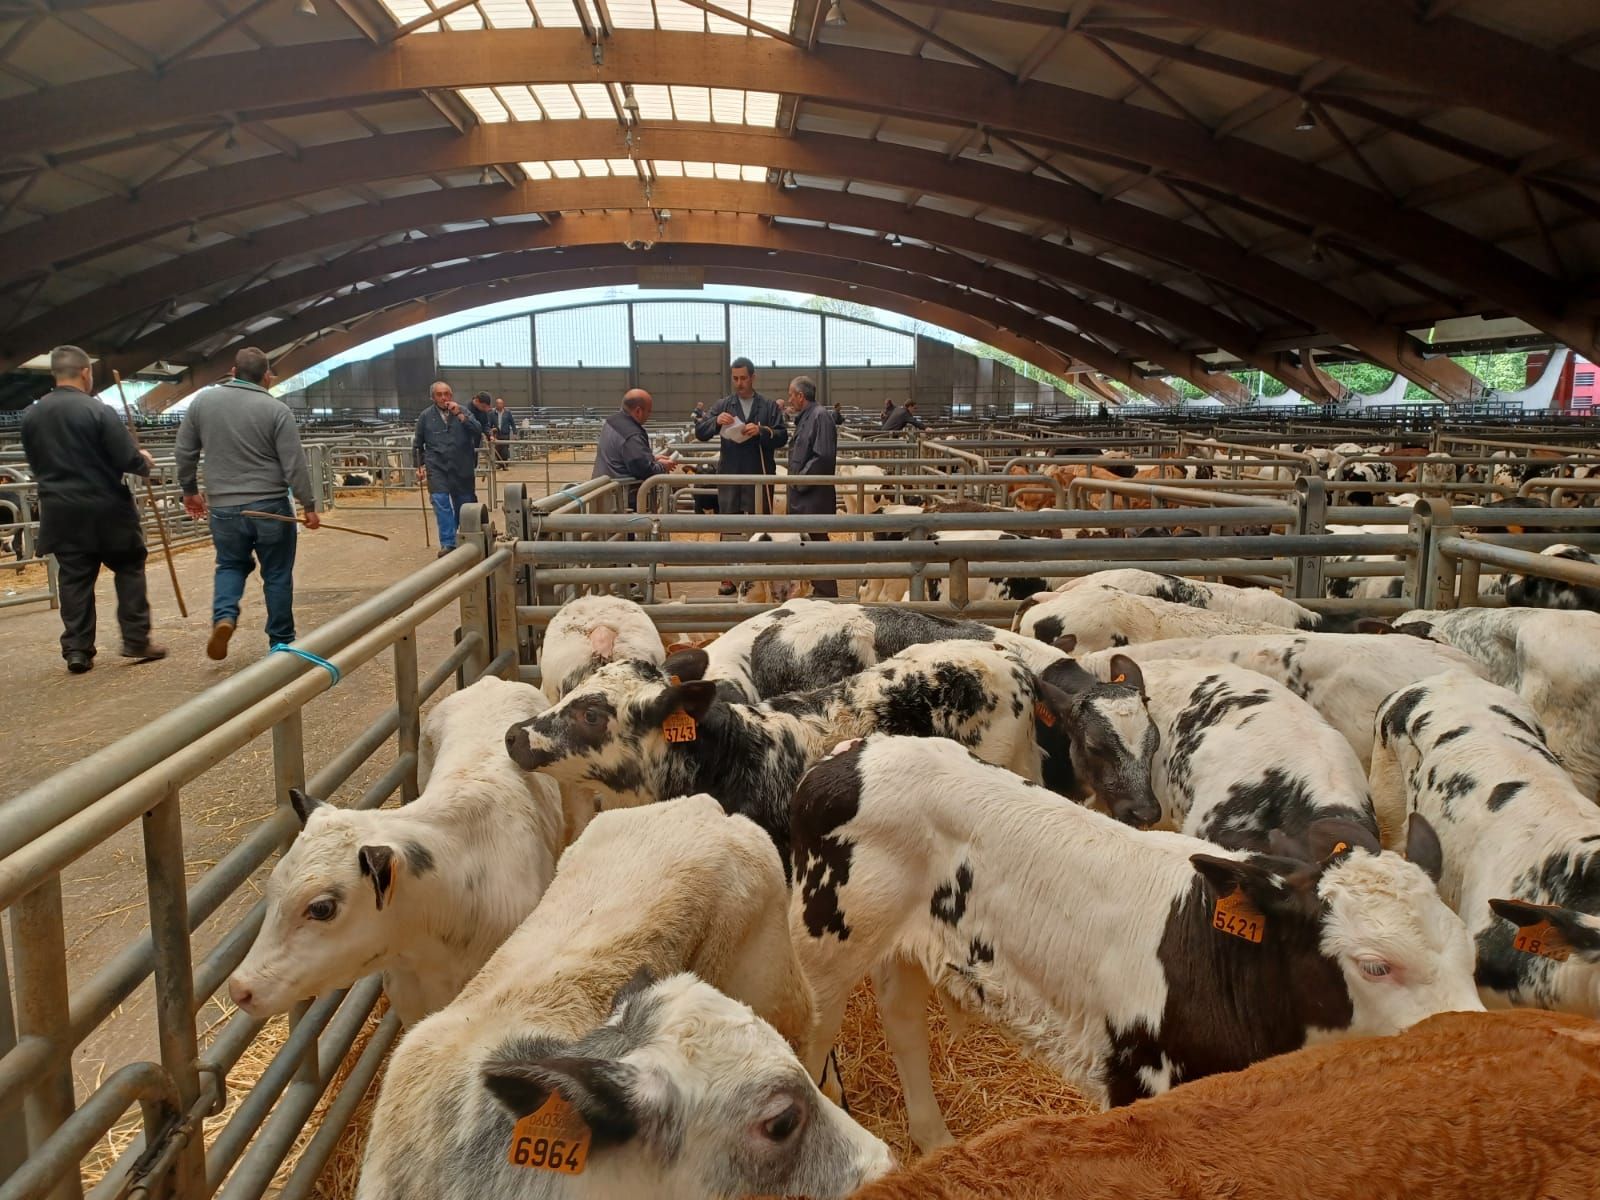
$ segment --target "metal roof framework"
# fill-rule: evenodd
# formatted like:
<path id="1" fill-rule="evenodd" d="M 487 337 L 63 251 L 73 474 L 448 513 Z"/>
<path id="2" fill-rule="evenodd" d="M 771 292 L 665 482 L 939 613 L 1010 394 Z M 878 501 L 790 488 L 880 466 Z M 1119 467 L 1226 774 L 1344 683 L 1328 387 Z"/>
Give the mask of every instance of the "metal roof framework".
<path id="1" fill-rule="evenodd" d="M 1399 372 L 1442 399 L 1473 399 L 1481 385 L 1428 338 L 1438 322 L 1468 342 L 1473 318 L 1600 357 L 1600 13 L 1589 0 L 1341 0 L 1049 0 L 1038 5 L 955 0 L 0 0 L 0 367 L 11 368 L 61 341 L 75 340 L 127 374 L 164 359 L 193 369 L 157 395 L 168 402 L 223 373 L 236 347 L 255 343 L 303 367 L 483 290 L 494 300 L 671 262 L 916 311 L 1060 373 L 1093 375 L 1170 404 L 1176 377 L 1232 404 L 1246 398 L 1228 369 L 1255 368 L 1312 397 L 1338 391 L 1317 358 L 1361 358 Z"/>

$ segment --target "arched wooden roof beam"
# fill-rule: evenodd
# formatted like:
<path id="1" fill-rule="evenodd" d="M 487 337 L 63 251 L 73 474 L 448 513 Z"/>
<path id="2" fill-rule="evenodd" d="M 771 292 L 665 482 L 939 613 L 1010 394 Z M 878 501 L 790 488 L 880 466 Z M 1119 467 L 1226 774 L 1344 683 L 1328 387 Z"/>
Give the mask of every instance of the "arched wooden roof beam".
<path id="1" fill-rule="evenodd" d="M 451 290 L 405 295 L 395 290 L 367 311 L 346 317 L 337 327 L 298 333 L 282 342 L 275 340 L 289 330 L 279 325 L 232 344 L 193 365 L 192 373 L 181 383 L 162 385 L 140 399 L 147 411 L 161 411 L 183 396 L 228 374 L 237 346 L 251 344 L 273 347 L 275 369 L 287 377 L 367 342 L 423 322 L 510 299 L 574 289 L 636 283 L 640 266 L 682 265 L 669 255 L 682 248 L 630 251 L 618 245 L 596 245 L 545 258 L 562 266 L 508 278 L 452 285 Z M 956 308 L 828 274 L 807 276 L 792 259 L 787 267 L 759 251 L 728 247 L 718 251 L 729 262 L 705 266 L 706 282 L 806 291 L 881 308 L 957 332 L 1011 354 L 1043 370 L 1063 376 L 1086 375 L 1068 359 L 1008 329 Z"/>
<path id="2" fill-rule="evenodd" d="M 1067 150 L 1077 147 L 1123 156 L 1174 175 L 1210 183 L 1342 233 L 1456 283 L 1576 346 L 1594 338 L 1593 322 L 1566 320 L 1561 283 L 1516 258 L 1419 211 L 1403 211 L 1370 189 L 1235 137 L 1216 138 L 1191 122 L 1082 91 L 1034 82 L 1017 85 L 995 73 L 898 54 L 828 44 L 809 52 L 769 39 L 705 39 L 702 34 L 621 30 L 603 43 L 603 61 L 594 64 L 590 42 L 578 30 L 543 29 L 463 31 L 405 40 L 380 49 L 355 41 L 311 44 L 189 61 L 154 81 L 136 71 L 7 101 L 0 109 L 0 155 L 24 153 L 120 129 L 175 124 L 214 111 L 218 95 L 240 110 L 267 114 L 283 106 L 335 108 L 421 89 L 564 81 L 579 77 L 605 81 L 769 89 L 779 80 L 787 92 L 828 103 L 984 127 Z"/>
<path id="3" fill-rule="evenodd" d="M 1223 400 L 1242 405 L 1249 399 L 1248 390 L 1229 375 L 1209 373 L 1203 361 L 1131 321 L 1021 275 L 978 264 L 967 257 L 908 245 L 890 246 L 882 237 L 767 222 L 754 214 L 771 207 L 772 189 L 748 185 L 714 184 L 706 190 L 693 181 L 661 181 L 655 197 L 658 209 L 676 214 L 664 223 L 668 240 L 810 252 L 923 273 L 930 278 L 987 293 L 1061 321 L 1136 358 L 1148 360 Z M 269 312 L 361 282 L 457 259 L 574 244 L 576 223 L 566 218 L 552 225 L 522 223 L 464 231 L 364 251 L 270 280 L 159 328 L 135 344 L 117 348 L 115 360 L 137 366 L 157 358 L 181 360 L 184 350 Z M 564 210 L 613 210 L 625 207 L 634 189 L 619 179 L 570 182 L 546 194 Z M 803 210 L 825 221 L 825 204 Z M 868 201 L 876 209 L 899 210 L 890 202 Z M 1082 348 L 1064 347 L 1087 360 Z"/>
<path id="4" fill-rule="evenodd" d="M 760 164 L 812 175 L 863 180 L 1004 207 L 1166 260 L 1300 318 L 1314 331 L 1326 330 L 1378 363 L 1405 375 L 1442 399 L 1471 399 L 1480 390 L 1471 375 L 1445 358 L 1425 359 L 1415 339 L 1378 323 L 1355 303 L 1267 259 L 1250 257 L 1223 239 L 1126 203 L 1104 201 L 1090 192 L 1017 171 L 880 142 L 808 132 L 788 137 L 724 127 L 711 129 L 664 124 L 635 128 L 635 146 L 640 157 Z M 104 248 L 137 240 L 196 219 L 366 179 L 477 168 L 499 162 L 626 155 L 620 128 L 607 121 L 554 121 L 480 126 L 463 135 L 443 131 L 389 135 L 306 149 L 297 163 L 270 156 L 158 184 L 138 203 L 109 199 L 0 236 L 0 261 L 20 273 L 93 246 Z"/>

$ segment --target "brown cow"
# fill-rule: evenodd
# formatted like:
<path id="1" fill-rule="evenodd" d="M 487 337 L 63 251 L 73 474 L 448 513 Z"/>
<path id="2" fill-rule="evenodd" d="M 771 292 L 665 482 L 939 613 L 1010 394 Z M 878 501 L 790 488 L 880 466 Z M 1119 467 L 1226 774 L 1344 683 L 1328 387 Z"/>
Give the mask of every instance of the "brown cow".
<path id="1" fill-rule="evenodd" d="M 863 1188 L 852 1200 L 1282 1200 L 1287 1197 L 1352 1200 L 1380 1197 L 1435 1197 L 1453 1200 L 1596 1200 L 1600 1187 L 1600 1024 L 1584 1018 L 1529 1009 L 1490 1013 L 1452 1013 L 1434 1016 L 1396 1037 L 1329 1043 L 1261 1062 L 1241 1072 L 1210 1076 L 1126 1108 L 1080 1117 L 1037 1117 L 1004 1124 Z"/>

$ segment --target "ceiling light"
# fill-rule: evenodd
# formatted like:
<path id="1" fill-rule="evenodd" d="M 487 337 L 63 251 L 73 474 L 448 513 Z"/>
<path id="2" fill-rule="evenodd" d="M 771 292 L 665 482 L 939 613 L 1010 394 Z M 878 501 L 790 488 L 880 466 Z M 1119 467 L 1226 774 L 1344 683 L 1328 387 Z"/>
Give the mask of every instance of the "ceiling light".
<path id="1" fill-rule="evenodd" d="M 1302 111 L 1294 127 L 1296 132 L 1309 132 L 1317 128 L 1317 120 L 1315 114 L 1310 105 L 1303 105 Z"/>
<path id="2" fill-rule="evenodd" d="M 1323 262 L 1325 259 L 1325 254 L 1319 242 L 1315 241 L 1311 243 L 1306 262 L 1314 264 Z"/>
<path id="3" fill-rule="evenodd" d="M 983 158 L 988 158 L 992 157 L 994 153 L 987 130 L 983 134 L 983 139 L 977 153 L 978 157 Z"/>
<path id="4" fill-rule="evenodd" d="M 766 252 L 769 257 L 778 255 L 778 251 L 774 249 L 770 249 Z"/>
<path id="5" fill-rule="evenodd" d="M 480 185 L 486 186 L 491 185 L 495 182 L 496 176 L 489 166 L 485 166 L 481 172 L 478 181 Z"/>
<path id="6" fill-rule="evenodd" d="M 295 11 L 301 15 L 313 17 L 317 15 L 317 10 L 312 0 L 297 0 L 295 7 Z"/>
<path id="7" fill-rule="evenodd" d="M 828 27 L 842 27 L 847 23 L 839 0 L 831 0 L 823 24 Z"/>
<path id="8" fill-rule="evenodd" d="M 787 171 L 781 177 L 781 186 L 787 190 L 793 190 L 798 188 L 798 183 L 793 171 Z"/>
<path id="9" fill-rule="evenodd" d="M 199 240 L 199 236 L 196 223 L 191 222 L 189 226 L 186 240 L 188 244 L 196 244 Z"/>
<path id="10" fill-rule="evenodd" d="M 411 243 L 414 239 L 414 235 L 412 231 L 408 230 L 404 234 L 402 240 L 405 243 Z"/>
<path id="11" fill-rule="evenodd" d="M 236 127 L 230 125 L 224 144 L 225 150 L 231 150 L 236 148 L 238 144 L 237 131 Z"/>
<path id="12" fill-rule="evenodd" d="M 902 248 L 904 244 L 898 235 L 892 235 L 890 239 L 890 244 L 895 248 Z"/>
<path id="13" fill-rule="evenodd" d="M 631 84 L 624 87 L 624 97 L 623 110 L 637 119 L 640 113 L 640 106 Z"/>

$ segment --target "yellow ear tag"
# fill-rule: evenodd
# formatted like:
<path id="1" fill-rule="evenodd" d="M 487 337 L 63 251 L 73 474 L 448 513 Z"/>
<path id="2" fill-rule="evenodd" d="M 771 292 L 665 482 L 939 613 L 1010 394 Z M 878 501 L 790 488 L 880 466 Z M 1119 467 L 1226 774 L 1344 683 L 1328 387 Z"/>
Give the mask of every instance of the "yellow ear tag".
<path id="1" fill-rule="evenodd" d="M 1123 684 L 1126 680 L 1126 674 L 1118 674 L 1109 681 L 1113 684 Z"/>
<path id="2" fill-rule="evenodd" d="M 1057 715 L 1051 707 L 1042 701 L 1035 701 L 1035 714 L 1037 719 L 1047 727 L 1053 728 L 1057 720 Z"/>
<path id="3" fill-rule="evenodd" d="M 664 721 L 662 727 L 666 740 L 670 743 L 683 743 L 697 740 L 697 721 L 680 709 L 667 717 Z"/>
<path id="4" fill-rule="evenodd" d="M 1571 946 L 1561 931 L 1546 920 L 1534 925 L 1519 928 L 1514 938 L 1513 945 L 1519 951 L 1551 959 L 1558 962 L 1566 962 L 1570 955 Z"/>
<path id="5" fill-rule="evenodd" d="M 1332 849 L 1329 856 L 1330 858 L 1345 852 L 1349 849 L 1349 845 L 1342 841 L 1335 844 Z"/>
<path id="6" fill-rule="evenodd" d="M 508 1160 L 512 1165 L 573 1175 L 581 1174 L 585 1168 L 593 1132 L 558 1092 L 553 1092 L 540 1108 L 518 1120 L 514 1126 Z"/>
<path id="7" fill-rule="evenodd" d="M 677 675 L 669 675 L 669 683 L 674 686 L 681 685 L 681 678 Z"/>
<path id="8" fill-rule="evenodd" d="M 1214 929 L 1256 944 L 1263 942 L 1266 925 L 1264 916 L 1240 887 L 1236 887 L 1232 892 L 1217 899 L 1212 922 Z"/>

